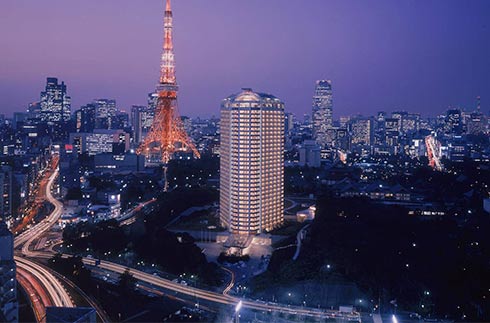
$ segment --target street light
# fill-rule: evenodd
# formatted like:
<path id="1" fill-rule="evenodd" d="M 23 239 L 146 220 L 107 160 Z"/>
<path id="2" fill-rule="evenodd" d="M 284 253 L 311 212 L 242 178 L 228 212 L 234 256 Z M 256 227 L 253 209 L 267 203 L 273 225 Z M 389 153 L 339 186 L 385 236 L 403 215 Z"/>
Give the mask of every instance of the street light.
<path id="1" fill-rule="evenodd" d="M 392 315 L 392 323 L 398 323 L 397 317 L 394 315 Z"/>
<path id="2" fill-rule="evenodd" d="M 242 307 L 242 301 L 240 300 L 235 307 L 235 322 L 238 323 L 239 323 L 239 316 L 240 318 L 239 312 Z"/>
<path id="3" fill-rule="evenodd" d="M 235 308 L 235 312 L 238 313 L 242 307 L 242 301 L 240 300 L 237 304 Z"/>

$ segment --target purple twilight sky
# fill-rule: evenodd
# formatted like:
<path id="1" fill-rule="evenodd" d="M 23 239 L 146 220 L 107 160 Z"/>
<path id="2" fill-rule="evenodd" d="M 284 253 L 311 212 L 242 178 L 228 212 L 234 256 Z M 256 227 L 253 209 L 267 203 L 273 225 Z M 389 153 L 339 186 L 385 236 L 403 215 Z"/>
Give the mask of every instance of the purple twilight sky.
<path id="1" fill-rule="evenodd" d="M 178 81 L 180 85 L 179 109 L 182 115 L 199 116 L 219 115 L 220 100 L 246 86 L 276 95 L 286 103 L 286 110 L 297 114 L 310 113 L 315 80 L 324 78 L 333 80 L 334 100 L 334 114 L 338 116 L 356 113 L 372 114 L 380 110 L 390 111 L 400 109 L 428 114 L 440 113 L 451 105 L 469 109 L 474 107 L 475 96 L 482 95 L 482 108 L 486 113 L 490 108 L 490 0 L 378 0 L 374 1 L 354 0 L 173 0 L 174 34 Z M 158 77 L 159 60 L 162 37 L 163 0 L 0 0 L 0 112 L 9 115 L 14 111 L 24 111 L 29 102 L 38 100 L 47 76 L 54 76 L 66 82 L 73 102 L 72 110 L 97 98 L 116 98 L 119 107 L 127 110 L 133 104 L 146 104 L 146 94 L 153 90 Z"/>

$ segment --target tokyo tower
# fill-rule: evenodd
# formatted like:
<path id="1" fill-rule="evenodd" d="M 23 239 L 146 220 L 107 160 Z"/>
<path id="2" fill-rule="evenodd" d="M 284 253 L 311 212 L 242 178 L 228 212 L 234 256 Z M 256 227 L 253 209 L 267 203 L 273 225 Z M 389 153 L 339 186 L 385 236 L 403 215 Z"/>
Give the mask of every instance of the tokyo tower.
<path id="1" fill-rule="evenodd" d="M 164 16 L 164 38 L 160 69 L 160 79 L 156 89 L 158 94 L 157 104 L 152 125 L 146 137 L 137 150 L 137 154 L 144 154 L 148 163 L 160 163 L 167 164 L 175 151 L 183 151 L 192 152 L 198 159 L 200 155 L 195 146 L 187 134 L 184 128 L 183 123 L 177 109 L 177 98 L 178 86 L 176 81 L 172 34 L 172 23 L 173 17 L 171 9 L 170 0 L 167 0 Z"/>

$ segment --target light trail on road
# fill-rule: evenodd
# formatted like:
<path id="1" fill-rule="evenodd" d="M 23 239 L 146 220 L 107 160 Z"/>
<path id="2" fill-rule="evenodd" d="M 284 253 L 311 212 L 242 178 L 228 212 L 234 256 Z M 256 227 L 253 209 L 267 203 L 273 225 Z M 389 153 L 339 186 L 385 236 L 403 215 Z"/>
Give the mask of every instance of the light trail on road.
<path id="1" fill-rule="evenodd" d="M 14 248 L 16 249 L 23 245 L 24 245 L 22 250 L 24 254 L 28 255 L 28 248 L 33 241 L 43 233 L 50 229 L 54 225 L 61 215 L 62 211 L 62 204 L 52 196 L 51 190 L 55 180 L 58 174 L 58 170 L 55 170 L 51 175 L 48 180 L 44 193 L 49 202 L 55 206 L 55 210 L 44 220 L 40 222 L 36 225 L 17 236 L 14 241 Z"/>
<path id="2" fill-rule="evenodd" d="M 61 216 L 63 207 L 62 203 L 52 196 L 51 189 L 57 176 L 59 171 L 57 170 L 52 173 L 49 179 L 45 192 L 47 200 L 54 205 L 55 208 L 47 218 L 39 223 L 33 227 L 24 232 L 15 238 L 14 243 L 14 248 L 17 248 L 23 245 L 22 249 L 22 253 L 27 256 L 31 256 L 35 254 L 29 251 L 29 247 L 33 242 L 36 239 L 42 234 L 51 228 L 58 220 Z"/>
<path id="3" fill-rule="evenodd" d="M 248 300 L 188 286 L 132 268 L 122 265 L 103 260 L 99 260 L 93 258 L 82 258 L 83 263 L 88 266 L 95 267 L 121 275 L 127 270 L 136 280 L 161 288 L 197 298 L 198 299 L 220 304 L 233 306 L 242 301 L 243 306 L 250 309 L 268 312 L 280 312 L 289 314 L 310 316 L 320 318 L 338 318 L 347 320 L 351 322 L 360 322 L 360 314 L 356 312 L 352 313 L 343 313 L 333 310 L 327 310 L 295 306 L 287 306 L 282 304 L 259 301 Z M 47 252 L 39 252 L 35 255 L 40 258 L 50 259 L 54 254 Z M 68 254 L 62 254 L 62 258 L 68 258 L 73 256 Z"/>
<path id="4" fill-rule="evenodd" d="M 294 306 L 288 306 L 280 304 L 258 301 L 247 300 L 236 297 L 221 294 L 184 285 L 135 269 L 103 260 L 101 260 L 97 267 L 120 274 L 128 270 L 131 275 L 138 280 L 162 288 L 180 293 L 210 302 L 233 306 L 242 301 L 243 307 L 255 310 L 270 312 L 274 311 L 296 315 L 302 315 L 323 318 L 341 318 L 353 321 L 360 321 L 360 317 L 359 313 L 347 314 L 332 310 L 326 310 Z M 84 265 L 95 266 L 96 260 L 92 258 L 83 258 Z M 63 255 L 67 257 L 70 255 Z"/>
<path id="5" fill-rule="evenodd" d="M 51 274 L 47 269 L 42 266 L 35 263 L 29 260 L 25 259 L 16 256 L 15 259 L 17 267 L 24 271 L 28 272 L 38 280 L 46 291 L 51 299 L 54 306 L 61 307 L 74 307 L 73 301 L 70 296 L 62 285 L 55 276 Z"/>
<path id="6" fill-rule="evenodd" d="M 18 267 L 17 270 L 17 280 L 22 287 L 26 293 L 30 300 L 31 306 L 33 309 L 35 317 L 37 322 L 43 322 L 46 314 L 45 310 L 46 306 L 52 306 L 51 300 L 43 288 L 40 288 L 40 286 L 35 286 L 36 280 L 31 274 L 23 269 Z"/>
<path id="7" fill-rule="evenodd" d="M 230 282 L 224 290 L 223 293 L 223 295 L 228 295 L 228 294 L 231 290 L 233 287 L 235 283 L 235 273 L 231 270 L 222 266 L 221 267 L 222 269 L 229 273 L 231 277 L 230 278 Z"/>
<path id="8" fill-rule="evenodd" d="M 138 213 L 139 211 L 143 210 L 143 208 L 156 201 L 156 198 L 153 198 L 149 200 L 141 203 L 133 209 L 120 216 L 117 220 L 121 226 L 125 225 L 129 225 L 135 222 L 135 217 Z"/>
<path id="9" fill-rule="evenodd" d="M 70 307 L 74 307 L 74 304 L 70 296 L 64 287 L 60 282 L 51 272 L 51 270 L 23 257 L 17 256 L 14 257 L 18 271 L 19 281 L 27 290 L 36 314 L 36 318 L 40 321 L 41 306 L 45 310 L 45 306 Z M 52 165 L 53 171 L 50 175 L 44 191 L 45 196 L 48 201 L 53 204 L 55 208 L 47 218 L 24 232 L 15 238 L 14 243 L 14 249 L 21 249 L 23 256 L 35 256 L 36 253 L 29 250 L 34 241 L 53 226 L 61 216 L 63 205 L 53 197 L 51 191 L 59 171 L 56 169 L 58 157 L 53 157 Z"/>
<path id="10" fill-rule="evenodd" d="M 128 269 L 133 276 L 138 280 L 164 289 L 173 291 L 199 299 L 215 303 L 234 306 L 241 301 L 244 308 L 268 312 L 279 312 L 297 315 L 303 315 L 321 318 L 340 318 L 352 321 L 360 321 L 360 317 L 359 313 L 346 314 L 338 311 L 284 305 L 275 303 L 249 300 L 200 289 L 188 286 L 146 273 L 142 271 L 107 261 L 101 260 L 97 266 L 102 269 L 121 274 Z M 47 252 L 30 251 L 29 247 L 33 242 L 37 238 L 53 226 L 57 222 L 61 215 L 63 207 L 62 203 L 52 196 L 51 189 L 58 173 L 57 169 L 50 177 L 46 190 L 46 199 L 56 207 L 48 218 L 29 230 L 25 232 L 16 239 L 15 246 L 18 247 L 23 244 L 22 249 L 23 254 L 30 257 L 51 258 L 54 254 Z M 44 282 L 49 293 L 55 304 L 70 304 L 69 295 L 61 292 L 58 294 L 57 290 L 66 292 L 57 279 L 44 268 L 28 260 L 16 256 L 16 261 L 22 266 L 29 266 L 37 271 L 36 277 Z M 96 260 L 92 258 L 82 258 L 85 265 L 95 266 Z M 71 255 L 63 255 L 64 259 Z M 56 305 L 59 306 L 68 306 L 66 305 Z"/>
<path id="11" fill-rule="evenodd" d="M 440 161 L 438 149 L 436 149 L 437 144 L 437 140 L 435 139 L 433 135 L 429 135 L 425 137 L 425 142 L 429 161 L 429 165 L 439 171 L 442 171 L 443 169 L 441 161 Z"/>
<path id="12" fill-rule="evenodd" d="M 53 156 L 49 170 L 46 170 L 46 174 L 42 174 L 46 177 L 39 180 L 39 184 L 36 190 L 36 196 L 34 205 L 29 208 L 27 214 L 24 214 L 22 221 L 15 226 L 12 230 L 13 233 L 16 234 L 22 231 L 35 217 L 37 213 L 37 209 L 45 200 L 45 193 L 48 183 L 50 176 L 47 177 L 45 176 L 51 174 L 57 168 L 59 160 L 59 156 Z"/>

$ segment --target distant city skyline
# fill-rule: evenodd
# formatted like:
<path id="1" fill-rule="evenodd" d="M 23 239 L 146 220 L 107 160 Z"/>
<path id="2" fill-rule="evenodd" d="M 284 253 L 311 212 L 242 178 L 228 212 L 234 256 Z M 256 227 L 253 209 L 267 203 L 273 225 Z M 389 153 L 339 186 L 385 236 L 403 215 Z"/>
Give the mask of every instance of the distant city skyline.
<path id="1" fill-rule="evenodd" d="M 251 87 L 259 91 L 273 93 L 285 101 L 285 110 L 300 116 L 311 113 L 311 103 L 316 80 L 331 79 L 333 86 L 333 117 L 355 114 L 373 115 L 377 111 L 405 110 L 420 113 L 424 116 L 443 113 L 450 105 L 470 110 L 476 107 L 476 96 L 482 96 L 482 111 L 487 114 L 490 109 L 490 27 L 490 1 L 415 1 L 395 2 L 383 0 L 372 3 L 356 1 L 328 1 L 314 0 L 306 2 L 262 1 L 231 2 L 223 0 L 203 1 L 174 1 L 175 49 L 177 57 L 177 79 L 180 86 L 179 109 L 182 116 L 218 116 L 221 99 L 238 88 Z M 147 94 L 153 91 L 158 80 L 158 66 L 161 52 L 163 0 L 137 2 L 128 0 L 100 2 L 93 0 L 66 3 L 60 0 L 37 2 L 25 0 L 7 0 L 0 3 L 0 37 L 3 50 L 0 56 L 0 113 L 10 115 L 14 112 L 27 110 L 28 103 L 39 100 L 47 77 L 55 77 L 66 83 L 68 95 L 72 97 L 72 112 L 97 98 L 115 99 L 119 107 L 129 113 L 132 105 L 146 104 Z"/>

